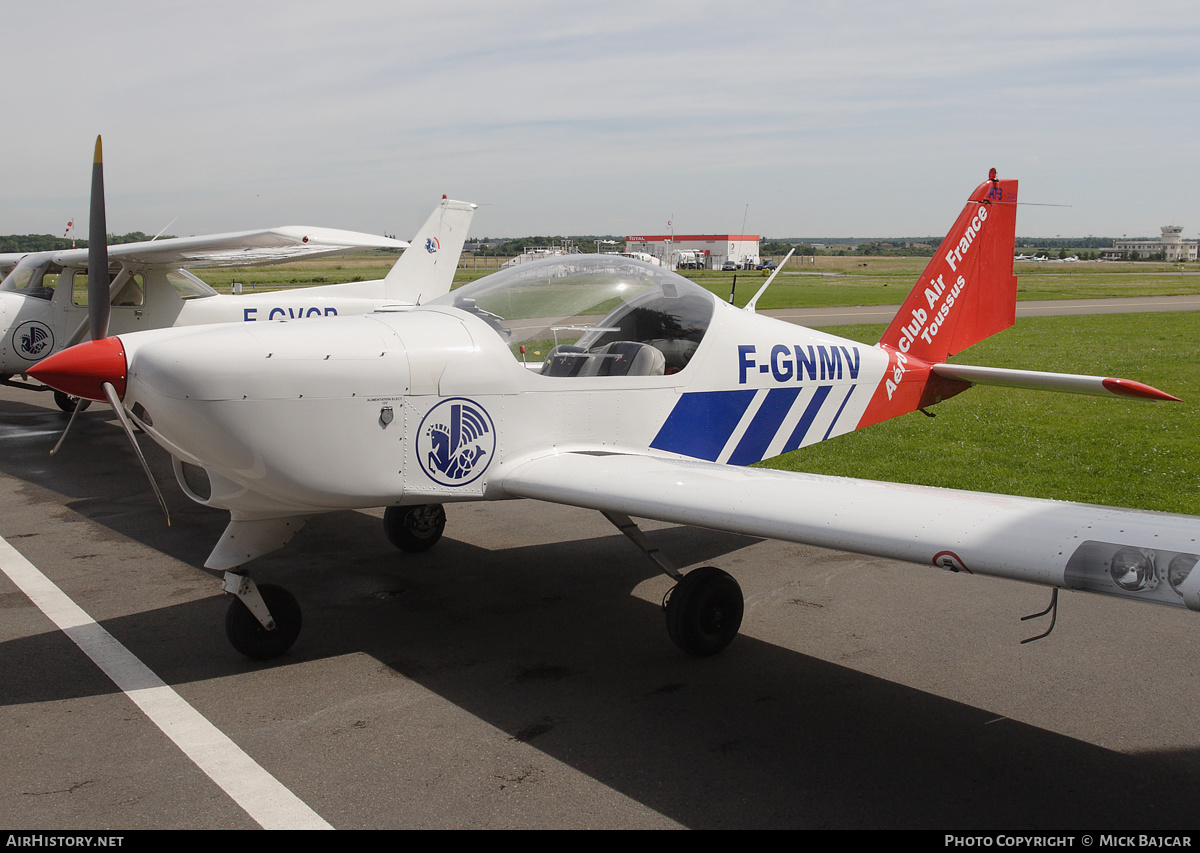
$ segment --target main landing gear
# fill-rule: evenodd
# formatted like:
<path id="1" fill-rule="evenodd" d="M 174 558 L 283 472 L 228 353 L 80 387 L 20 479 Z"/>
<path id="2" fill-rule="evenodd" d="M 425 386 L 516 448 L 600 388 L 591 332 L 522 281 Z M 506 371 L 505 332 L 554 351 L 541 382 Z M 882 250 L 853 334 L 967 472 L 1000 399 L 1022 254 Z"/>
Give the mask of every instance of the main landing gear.
<path id="1" fill-rule="evenodd" d="M 440 540 L 446 526 L 446 514 L 441 504 L 424 505 L 388 507 L 385 511 L 383 520 L 385 533 L 392 544 L 399 549 L 411 553 L 418 553 L 428 550 Z"/>
<path id="2" fill-rule="evenodd" d="M 744 612 L 744 599 L 738 583 L 731 575 L 716 567 L 706 566 L 689 572 L 668 592 L 664 605 L 668 633 L 673 642 L 687 654 L 698 657 L 711 656 L 723 650 L 730 644 L 738 632 Z"/>
<path id="3" fill-rule="evenodd" d="M 663 603 L 669 637 L 683 652 L 696 657 L 713 656 L 725 649 L 738 633 L 744 612 L 744 599 L 739 585 L 733 577 L 719 568 L 708 566 L 683 574 L 656 548 L 652 547 L 641 530 L 627 515 L 604 512 L 605 517 L 612 523 L 666 574 L 678 581 L 666 596 Z"/>
<path id="4" fill-rule="evenodd" d="M 668 636 L 683 652 L 696 657 L 712 656 L 724 650 L 738 634 L 744 612 L 744 597 L 736 580 L 725 571 L 709 565 L 683 574 L 656 548 L 652 547 L 638 526 L 626 515 L 604 512 L 605 516 L 665 573 L 678 581 L 663 600 Z M 257 660 L 272 659 L 288 651 L 298 636 L 303 618 L 297 600 L 282 587 L 268 584 L 257 586 L 246 573 L 227 571 L 222 588 L 236 596 L 226 615 L 226 633 L 232 645 L 245 656 Z M 390 541 L 401 550 L 414 554 L 430 549 L 442 537 L 447 519 L 441 504 L 389 507 L 384 514 L 384 530 Z"/>

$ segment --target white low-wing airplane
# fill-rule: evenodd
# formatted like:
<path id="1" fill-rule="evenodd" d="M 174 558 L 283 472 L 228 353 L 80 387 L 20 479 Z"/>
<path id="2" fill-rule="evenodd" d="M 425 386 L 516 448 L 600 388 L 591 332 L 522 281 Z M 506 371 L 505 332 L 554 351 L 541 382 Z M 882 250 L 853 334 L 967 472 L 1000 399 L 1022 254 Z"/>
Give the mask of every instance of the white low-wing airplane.
<path id="1" fill-rule="evenodd" d="M 475 205 L 443 198 L 415 238 L 384 279 L 235 296 L 219 294 L 186 269 L 273 264 L 371 248 L 406 249 L 405 241 L 348 231 L 300 226 L 123 244 L 108 248 L 110 332 L 116 334 L 174 326 L 293 319 L 367 313 L 388 304 L 410 305 L 442 295 L 450 289 Z M 0 383 L 24 385 L 12 377 L 25 375 L 45 357 L 88 338 L 88 248 L 45 252 L 0 254 L 0 273 L 7 273 L 0 285 Z M 66 411 L 75 405 L 64 393 L 55 392 L 56 403 Z M 103 219 L 103 194 L 93 201 L 93 217 Z M 100 163 L 100 143 L 97 139 L 96 162 Z"/>
<path id="2" fill-rule="evenodd" d="M 740 310 L 663 268 L 613 256 L 564 256 L 497 273 L 420 306 L 315 324 L 254 324 L 122 335 L 74 348 L 40 364 L 36 377 L 71 394 L 113 401 L 172 455 L 178 482 L 190 499 L 231 512 L 231 521 L 205 566 L 226 570 L 224 589 L 235 594 L 226 628 L 234 647 L 251 657 L 268 658 L 288 649 L 300 631 L 300 607 L 285 589 L 254 585 L 243 565 L 285 544 L 308 516 L 333 510 L 385 506 L 384 530 L 397 546 L 410 552 L 431 547 L 443 533 L 445 501 L 532 498 L 598 509 L 677 582 L 665 607 L 669 634 L 689 654 L 720 652 L 736 635 L 744 609 L 740 587 L 727 572 L 708 566 L 681 575 L 642 535 L 630 515 L 801 542 L 967 571 L 1200 609 L 1200 518 L 743 467 L 764 459 L 931 405 L 978 383 L 1151 399 L 1176 398 L 1129 380 L 948 364 L 947 356 L 1013 324 L 1017 281 L 1012 274 L 1017 181 L 996 179 L 994 171 L 975 191 L 879 344 L 873 347 Z"/>

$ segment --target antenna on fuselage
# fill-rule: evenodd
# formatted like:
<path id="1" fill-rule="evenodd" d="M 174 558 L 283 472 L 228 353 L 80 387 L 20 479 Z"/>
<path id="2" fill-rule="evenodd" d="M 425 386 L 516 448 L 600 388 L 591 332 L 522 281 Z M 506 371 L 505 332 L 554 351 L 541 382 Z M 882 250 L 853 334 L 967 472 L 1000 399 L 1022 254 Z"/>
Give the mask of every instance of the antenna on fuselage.
<path id="1" fill-rule="evenodd" d="M 751 313 L 755 313 L 755 308 L 757 301 L 767 289 L 772 282 L 795 251 L 794 246 L 758 291 L 747 304 L 743 309 Z"/>

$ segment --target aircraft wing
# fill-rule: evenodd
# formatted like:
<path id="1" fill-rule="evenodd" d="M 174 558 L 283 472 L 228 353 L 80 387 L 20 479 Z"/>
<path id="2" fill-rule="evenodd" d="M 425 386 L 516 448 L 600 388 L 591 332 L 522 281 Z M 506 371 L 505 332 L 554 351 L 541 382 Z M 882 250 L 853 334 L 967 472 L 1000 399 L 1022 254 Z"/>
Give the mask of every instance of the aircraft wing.
<path id="1" fill-rule="evenodd" d="M 1200 518 L 1047 500 L 736 466 L 662 457 L 606 452 L 555 452 L 508 466 L 500 485 L 507 494 L 639 517 L 821 546 L 940 567 L 1200 609 L 1200 572 L 1188 573 L 1199 559 Z M 1168 566 L 1180 570 L 1169 583 L 1159 581 Z M 1138 560 L 1150 561 L 1150 570 L 1140 570 Z M 1133 565 L 1127 574 L 1117 566 Z"/>
<path id="2" fill-rule="evenodd" d="M 280 263 L 338 253 L 375 248 L 403 249 L 410 245 L 404 241 L 358 232 L 306 226 L 288 226 L 278 228 L 112 245 L 107 248 L 110 261 L 129 263 L 134 265 L 194 268 L 228 267 Z M 53 261 L 66 266 L 86 266 L 88 249 L 74 249 L 52 253 Z"/>

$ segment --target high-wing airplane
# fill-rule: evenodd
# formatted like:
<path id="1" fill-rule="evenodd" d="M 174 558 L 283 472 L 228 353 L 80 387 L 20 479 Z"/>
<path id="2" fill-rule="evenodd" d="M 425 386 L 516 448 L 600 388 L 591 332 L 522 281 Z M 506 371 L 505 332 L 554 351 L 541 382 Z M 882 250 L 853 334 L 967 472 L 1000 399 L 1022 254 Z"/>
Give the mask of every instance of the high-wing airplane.
<path id="1" fill-rule="evenodd" d="M 108 294 L 111 332 L 120 333 L 174 326 L 321 317 L 366 313 L 390 304 L 410 305 L 442 295 L 450 289 L 475 205 L 443 198 L 385 279 L 235 296 L 219 294 L 187 269 L 273 264 L 371 248 L 406 249 L 408 242 L 356 232 L 301 226 L 123 244 L 108 248 Z M 51 354 L 90 337 L 88 318 L 88 248 L 45 252 L 0 254 L 0 273 L 6 274 L 0 285 L 0 383 L 36 388 L 14 379 Z M 67 395 L 55 392 L 56 403 L 66 411 L 75 406 Z M 103 196 L 93 203 L 92 217 L 103 221 Z M 100 162 L 100 143 L 97 139 L 96 162 Z"/>
<path id="2" fill-rule="evenodd" d="M 946 358 L 1014 323 L 1016 290 L 1013 262 L 1017 184 L 992 172 L 976 189 L 880 342 L 874 347 L 740 310 L 663 268 L 613 256 L 563 256 L 494 274 L 416 307 L 312 324 L 250 324 L 120 335 L 62 352 L 33 370 L 39 380 L 88 399 L 109 399 L 171 454 L 178 484 L 193 501 L 228 510 L 232 519 L 205 566 L 225 570 L 224 590 L 235 594 L 225 625 L 232 644 L 248 657 L 269 658 L 289 649 L 301 629 L 300 607 L 287 590 L 251 581 L 246 563 L 285 544 L 310 515 L 348 508 L 385 507 L 384 532 L 403 551 L 427 550 L 443 535 L 445 502 L 531 498 L 598 509 L 677 582 L 665 605 L 668 633 L 690 655 L 716 654 L 736 636 L 744 610 L 741 590 L 733 576 L 711 565 L 682 574 L 645 539 L 632 516 L 800 542 L 1054 586 L 1079 589 L 1200 610 L 1200 518 L 744 467 L 754 462 L 932 405 L 977 383 L 1171 401 L 1169 394 L 1130 380 L 960 365 Z"/>

